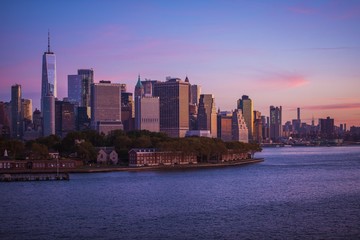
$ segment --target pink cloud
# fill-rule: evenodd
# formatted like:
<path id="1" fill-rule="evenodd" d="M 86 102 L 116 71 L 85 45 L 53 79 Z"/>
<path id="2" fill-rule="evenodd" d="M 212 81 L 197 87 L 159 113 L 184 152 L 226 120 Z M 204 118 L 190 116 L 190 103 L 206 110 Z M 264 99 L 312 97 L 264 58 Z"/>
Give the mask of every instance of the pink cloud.
<path id="1" fill-rule="evenodd" d="M 340 104 L 331 104 L 319 105 L 315 105 L 307 106 L 303 107 L 303 109 L 312 110 L 328 110 L 345 109 L 356 109 L 360 108 L 360 103 L 342 103 Z"/>
<path id="2" fill-rule="evenodd" d="M 260 81 L 262 85 L 263 83 L 263 87 L 278 88 L 296 88 L 300 87 L 309 83 L 309 82 L 306 78 L 306 77 L 300 74 L 288 72 L 263 72 L 264 77 L 263 75 L 258 81 Z"/>

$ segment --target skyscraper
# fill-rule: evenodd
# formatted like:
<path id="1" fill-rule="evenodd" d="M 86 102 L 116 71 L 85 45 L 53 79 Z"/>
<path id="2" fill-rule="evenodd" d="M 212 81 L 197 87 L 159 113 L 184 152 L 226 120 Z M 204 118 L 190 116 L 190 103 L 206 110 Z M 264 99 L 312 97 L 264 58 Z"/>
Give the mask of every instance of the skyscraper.
<path id="1" fill-rule="evenodd" d="M 237 108 L 242 110 L 242 114 L 245 120 L 248 130 L 248 136 L 250 140 L 253 140 L 254 126 L 253 104 L 252 100 L 247 96 L 247 95 L 243 95 L 241 99 L 238 100 L 237 105 L 238 105 Z"/>
<path id="2" fill-rule="evenodd" d="M 14 138 L 21 139 L 23 135 L 23 124 L 22 113 L 21 108 L 22 110 L 21 102 L 22 94 L 21 89 L 21 85 L 16 84 L 11 87 L 11 134 L 12 138 Z"/>
<path id="3" fill-rule="evenodd" d="M 154 88 L 154 96 L 160 97 L 160 131 L 167 133 L 171 137 L 184 137 L 186 133 L 189 129 L 189 83 L 187 83 L 178 78 L 171 78 L 169 76 L 165 82 L 159 82 L 155 83 Z"/>
<path id="4" fill-rule="evenodd" d="M 75 120 L 75 107 L 72 103 L 64 101 L 55 101 L 55 134 L 62 138 L 66 136 L 69 132 L 74 131 L 75 131 L 76 127 Z"/>
<path id="5" fill-rule="evenodd" d="M 90 107 L 91 103 L 91 84 L 95 83 L 94 82 L 94 73 L 93 69 L 78 69 L 78 75 L 81 76 L 81 85 L 81 102 L 80 106 L 85 107 Z"/>
<path id="6" fill-rule="evenodd" d="M 57 80 L 56 75 L 56 57 L 54 53 L 50 49 L 50 33 L 48 33 L 48 47 L 47 51 L 43 53 L 42 68 L 42 79 L 41 102 L 41 112 L 43 115 L 43 135 L 46 136 L 53 134 L 55 134 L 55 99 L 57 96 L 57 88 L 56 84 Z"/>
<path id="7" fill-rule="evenodd" d="M 243 117 L 242 112 L 240 109 L 236 109 L 233 113 L 232 118 L 232 140 L 234 141 L 238 141 L 242 142 L 247 143 L 249 142 L 248 131 L 246 123 L 244 118 Z"/>
<path id="8" fill-rule="evenodd" d="M 261 112 L 257 111 L 254 111 L 254 126 L 253 141 L 260 143 L 261 143 L 263 138 L 262 131 L 262 123 Z"/>
<path id="9" fill-rule="evenodd" d="M 108 134 L 110 131 L 119 129 L 123 130 L 123 126 L 121 120 L 121 94 L 122 84 L 115 83 L 111 83 L 111 81 L 99 81 L 101 82 L 92 84 L 91 91 L 91 122 L 92 128 L 96 130 L 101 133 Z"/>
<path id="10" fill-rule="evenodd" d="M 159 97 L 154 97 L 148 94 L 145 94 L 144 87 L 141 81 L 139 75 L 135 90 L 135 129 L 140 130 L 148 130 L 154 132 L 160 132 L 160 108 L 159 103 L 160 105 Z"/>
<path id="11" fill-rule="evenodd" d="M 280 140 L 279 139 L 282 135 L 282 108 L 281 106 L 279 107 L 270 106 L 270 139 L 276 142 L 276 141 Z"/>
<path id="12" fill-rule="evenodd" d="M 47 136 L 55 134 L 55 98 L 50 92 L 47 96 L 43 97 L 43 106 L 44 112 L 42 113 L 43 115 L 43 136 Z"/>
<path id="13" fill-rule="evenodd" d="M 232 118 L 233 112 L 228 111 L 230 112 L 224 111 L 226 112 L 219 112 L 217 116 L 217 123 L 218 127 L 217 128 L 217 133 L 218 131 L 217 137 L 223 140 L 224 141 L 232 141 Z"/>
<path id="14" fill-rule="evenodd" d="M 57 83 L 56 74 L 56 57 L 54 53 L 50 51 L 50 33 L 48 33 L 48 48 L 46 52 L 44 52 L 42 62 L 42 77 L 41 98 L 41 112 L 44 113 L 44 106 L 43 102 L 44 98 L 50 94 L 56 98 L 57 96 L 57 92 L 56 81 Z"/>
<path id="15" fill-rule="evenodd" d="M 199 101 L 198 114 L 198 129 L 201 130 L 209 130 L 212 137 L 215 138 L 217 137 L 217 116 L 215 102 L 214 96 L 211 94 L 201 94 L 200 97 Z"/>
<path id="16" fill-rule="evenodd" d="M 83 101 L 84 97 L 83 96 L 83 92 L 85 92 L 83 89 L 83 80 L 81 75 L 68 75 L 68 99 L 69 101 L 77 106 L 81 106 L 80 107 L 84 106 Z"/>

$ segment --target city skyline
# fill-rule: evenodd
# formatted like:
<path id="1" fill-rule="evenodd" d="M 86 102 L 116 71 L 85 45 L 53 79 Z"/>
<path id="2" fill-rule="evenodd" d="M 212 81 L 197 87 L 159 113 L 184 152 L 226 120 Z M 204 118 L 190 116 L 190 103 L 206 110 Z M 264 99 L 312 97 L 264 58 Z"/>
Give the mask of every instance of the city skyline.
<path id="1" fill-rule="evenodd" d="M 302 121 L 311 122 L 312 116 L 316 119 L 330 117 L 335 119 L 335 124 L 346 123 L 348 127 L 360 124 L 360 98 L 358 92 L 360 88 L 360 71 L 358 67 L 360 60 L 360 30 L 357 25 L 360 17 L 360 1 L 296 1 L 236 2 L 204 1 L 171 3 L 163 1 L 110 2 L 106 4 L 96 1 L 76 1 L 72 3 L 62 3 L 39 1 L 35 4 L 27 1 L 5 1 L 1 14 L 0 28 L 3 32 L 0 63 L 0 76 L 1 80 L 0 101 L 10 101 L 11 85 L 22 84 L 22 97 L 33 99 L 34 108 L 40 108 L 41 87 L 41 53 L 47 49 L 47 30 L 51 31 L 51 49 L 57 56 L 57 84 L 59 100 L 67 96 L 67 76 L 73 74 L 78 69 L 94 69 L 95 81 L 110 80 L 114 83 L 126 83 L 128 89 L 134 89 L 138 74 L 145 78 L 163 81 L 167 75 L 183 79 L 188 75 L 190 83 L 200 85 L 204 94 L 214 94 L 217 109 L 226 110 L 236 109 L 236 100 L 247 94 L 254 102 L 254 109 L 269 117 L 269 105 L 283 106 L 283 122 L 297 118 L 297 107 L 301 108 Z"/>

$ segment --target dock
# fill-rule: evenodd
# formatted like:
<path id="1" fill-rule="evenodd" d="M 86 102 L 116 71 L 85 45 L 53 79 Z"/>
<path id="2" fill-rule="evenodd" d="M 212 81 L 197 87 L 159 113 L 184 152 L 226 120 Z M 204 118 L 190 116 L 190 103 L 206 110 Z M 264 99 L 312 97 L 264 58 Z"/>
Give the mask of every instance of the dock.
<path id="1" fill-rule="evenodd" d="M 4 174 L 0 174 L 0 182 L 7 182 L 26 181 L 52 181 L 69 180 L 70 178 L 68 173 L 6 173 Z"/>

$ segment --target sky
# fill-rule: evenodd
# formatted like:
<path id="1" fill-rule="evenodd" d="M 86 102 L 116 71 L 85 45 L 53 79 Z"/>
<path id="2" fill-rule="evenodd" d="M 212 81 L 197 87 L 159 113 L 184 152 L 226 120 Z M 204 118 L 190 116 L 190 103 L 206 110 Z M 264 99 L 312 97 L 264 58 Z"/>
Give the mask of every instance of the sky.
<path id="1" fill-rule="evenodd" d="M 301 107 L 301 120 L 310 123 L 312 118 L 335 118 L 335 124 L 346 123 L 348 127 L 360 124 L 360 0 L 299 1 L 251 0 L 225 0 L 221 1 L 203 0 L 162 1 L 152 0 L 139 1 L 113 0 L 74 0 L 70 1 L 40 0 L 3 0 L 0 9 L 0 101 L 11 101 L 11 85 L 21 84 L 23 97 L 33 99 L 33 109 L 40 107 L 42 54 L 47 50 L 47 36 L 50 29 L 52 51 L 56 54 L 58 98 L 67 97 L 67 75 L 76 74 L 79 68 L 94 68 L 95 82 L 103 80 L 127 84 L 127 92 L 133 92 L 139 73 L 142 78 L 165 81 L 167 75 L 184 79 L 187 75 L 191 84 L 201 85 L 202 93 L 214 95 L 217 108 L 223 111 L 235 110 L 237 100 L 247 94 L 253 101 L 254 109 L 269 117 L 269 106 L 283 106 L 283 122 L 297 118 L 296 108 Z"/>

